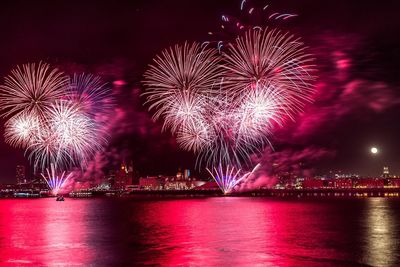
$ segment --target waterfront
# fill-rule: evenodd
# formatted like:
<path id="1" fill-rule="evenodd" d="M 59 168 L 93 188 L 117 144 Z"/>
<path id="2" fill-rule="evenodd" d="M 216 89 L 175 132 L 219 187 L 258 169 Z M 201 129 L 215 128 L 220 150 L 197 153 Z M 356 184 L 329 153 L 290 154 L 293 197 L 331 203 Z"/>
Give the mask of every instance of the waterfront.
<path id="1" fill-rule="evenodd" d="M 32 199 L 6 199 L 0 201 L 0 265 L 23 266 L 59 265 L 92 266 L 163 265 L 170 266 L 182 265 L 201 266 L 249 266 L 262 265 L 285 266 L 398 266 L 400 262 L 398 247 L 400 240 L 400 200 L 384 198 L 317 200 L 287 200 L 270 198 L 223 197 L 195 199 L 161 200 L 107 199 L 68 199 L 64 202 L 56 202 L 54 198 Z"/>

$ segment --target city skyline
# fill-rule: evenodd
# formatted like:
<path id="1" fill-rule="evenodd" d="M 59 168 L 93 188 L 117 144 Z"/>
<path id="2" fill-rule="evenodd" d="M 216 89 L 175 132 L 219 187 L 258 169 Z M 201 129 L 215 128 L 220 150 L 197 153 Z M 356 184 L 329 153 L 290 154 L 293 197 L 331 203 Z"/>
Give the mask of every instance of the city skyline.
<path id="1" fill-rule="evenodd" d="M 387 165 L 395 173 L 400 171 L 399 143 L 396 136 L 398 126 L 393 122 L 399 113 L 398 78 L 395 74 L 398 58 L 398 38 L 394 33 L 398 24 L 391 3 L 377 7 L 367 2 L 362 7 L 363 12 L 349 12 L 359 6 L 355 3 L 343 1 L 327 6 L 307 1 L 301 3 L 270 3 L 274 10 L 285 10 L 296 13 L 298 17 L 279 25 L 302 36 L 316 57 L 319 70 L 317 84 L 318 93 L 314 103 L 304 110 L 304 114 L 298 117 L 296 122 L 276 131 L 271 140 L 275 153 L 271 153 L 267 146 L 261 161 L 265 161 L 265 168 L 269 169 L 268 162 L 277 161 L 289 168 L 300 163 L 315 174 L 321 174 L 333 170 L 340 170 L 368 175 L 378 175 L 383 165 Z M 20 8 L 19 2 L 6 4 L 8 13 L 2 16 L 5 21 L 11 17 L 21 22 L 2 28 L 3 33 L 10 37 L 7 43 L 0 44 L 3 51 L 14 51 L 7 54 L 0 67 L 0 72 L 3 77 L 17 64 L 37 61 L 40 55 L 65 71 L 95 71 L 110 85 L 117 98 L 119 117 L 109 144 L 106 150 L 107 163 L 103 165 L 103 169 L 114 166 L 124 157 L 132 158 L 140 173 L 152 175 L 163 173 L 171 173 L 179 166 L 194 169 L 195 156 L 179 149 L 174 138 L 167 133 L 160 133 L 161 122 L 153 122 L 143 106 L 144 99 L 139 96 L 143 89 L 141 76 L 153 57 L 165 47 L 187 40 L 204 41 L 210 40 L 209 31 L 218 31 L 222 14 L 230 14 L 245 21 L 249 18 L 240 13 L 240 5 L 233 0 L 219 3 L 202 2 L 196 10 L 190 9 L 187 3 L 176 1 L 153 8 L 152 3 L 141 1 L 120 6 L 102 2 L 94 7 L 90 1 L 83 4 L 80 9 L 70 10 L 68 5 L 62 2 L 46 7 L 43 2 L 31 7 L 42 15 L 51 15 L 52 25 L 44 23 L 48 18 L 35 20 L 27 33 L 26 24 L 33 14 Z M 1 142 L 1 161 L 4 165 L 0 181 L 8 182 L 14 178 L 14 165 L 21 163 L 28 166 L 28 162 L 22 150 L 16 150 Z M 167 25 L 160 24 L 154 17 L 163 17 L 161 9 L 168 10 Z M 65 38 L 63 33 L 56 31 L 54 25 L 65 29 L 76 38 Z M 364 26 L 371 16 L 377 16 L 375 22 L 367 31 Z M 368 149 L 376 145 L 381 152 L 372 158 Z M 102 17 L 110 28 L 93 26 Z M 80 35 L 78 22 L 87 26 L 85 35 Z M 172 24 L 185 25 L 179 34 L 174 31 Z M 146 19 L 150 31 L 134 20 Z M 259 7 L 263 5 L 262 0 L 246 3 Z M 96 45 L 110 39 L 108 47 Z M 379 12 L 385 12 L 385 20 L 379 19 Z M 129 24 L 129 14 L 136 14 Z M 143 34 L 142 42 L 134 39 Z M 76 43 L 81 43 L 84 49 L 78 49 Z M 24 36 L 25 42 L 19 42 L 20 36 Z M 342 18 L 339 23 L 334 19 L 338 16 Z M 175 13 L 184 16 L 169 16 Z M 51 34 L 61 38 L 50 38 Z M 65 8 L 71 13 L 63 13 Z"/>
<path id="2" fill-rule="evenodd" d="M 400 38 L 399 1 L 236 0 L 170 1 L 150 0 L 111 1 L 95 0 L 24 1 L 15 0 L 0 2 L 0 185 L 0 266 L 316 266 L 400 266 L 400 123 Z"/>

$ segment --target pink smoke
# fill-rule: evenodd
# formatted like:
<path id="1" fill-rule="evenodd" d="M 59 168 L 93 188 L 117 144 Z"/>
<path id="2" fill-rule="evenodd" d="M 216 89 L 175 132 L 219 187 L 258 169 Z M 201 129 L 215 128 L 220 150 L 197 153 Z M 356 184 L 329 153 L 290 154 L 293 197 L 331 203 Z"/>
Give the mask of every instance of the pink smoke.
<path id="1" fill-rule="evenodd" d="M 321 161 L 335 157 L 336 149 L 326 144 L 316 144 L 315 139 L 333 131 L 337 125 L 348 119 L 362 119 L 366 116 L 376 113 L 380 113 L 400 103 L 400 99 L 395 96 L 393 86 L 382 81 L 375 81 L 361 78 L 355 66 L 357 62 L 351 55 L 360 48 L 362 41 L 353 35 L 325 33 L 316 37 L 313 52 L 316 56 L 319 73 L 319 78 L 316 84 L 316 90 L 314 103 L 310 104 L 296 120 L 296 122 L 289 123 L 284 127 L 277 129 L 272 140 L 274 149 L 267 147 L 261 155 L 254 155 L 253 164 L 261 163 L 260 171 L 251 179 L 243 184 L 240 189 L 262 187 L 271 185 L 270 181 L 277 181 L 273 179 L 285 175 L 294 175 L 306 177 L 314 174 L 316 164 Z"/>

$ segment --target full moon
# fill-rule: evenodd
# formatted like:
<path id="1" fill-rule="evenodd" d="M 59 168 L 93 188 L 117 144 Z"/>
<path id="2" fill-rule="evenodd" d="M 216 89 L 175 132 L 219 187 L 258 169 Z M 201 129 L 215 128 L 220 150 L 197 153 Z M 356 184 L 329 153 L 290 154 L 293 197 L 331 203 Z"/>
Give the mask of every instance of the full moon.
<path id="1" fill-rule="evenodd" d="M 372 154 L 377 154 L 378 153 L 378 149 L 376 147 L 372 147 L 370 150 Z"/>

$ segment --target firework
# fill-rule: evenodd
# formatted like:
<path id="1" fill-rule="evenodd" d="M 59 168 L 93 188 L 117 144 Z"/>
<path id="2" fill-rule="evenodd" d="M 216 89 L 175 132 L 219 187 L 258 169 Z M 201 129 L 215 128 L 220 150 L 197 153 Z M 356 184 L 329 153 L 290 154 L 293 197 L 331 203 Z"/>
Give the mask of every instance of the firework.
<path id="1" fill-rule="evenodd" d="M 39 133 L 34 137 L 30 145 L 26 148 L 26 153 L 29 152 L 29 160 L 33 163 L 35 171 L 38 169 L 43 170 L 47 168 L 52 164 L 58 169 L 65 167 L 67 163 L 73 161 L 73 159 L 70 154 L 64 152 L 67 151 L 60 151 L 57 136 L 48 126 L 49 125 L 44 125 L 44 127 L 40 129 Z"/>
<path id="2" fill-rule="evenodd" d="M 282 89 L 267 85 L 267 86 L 250 90 L 242 99 L 235 115 L 235 118 L 238 124 L 238 142 L 266 144 L 265 142 L 269 143 L 267 138 L 272 132 L 275 126 L 282 126 L 286 118 L 293 118 L 290 111 L 290 107 L 287 107 L 286 99 L 284 97 L 284 93 Z"/>
<path id="3" fill-rule="evenodd" d="M 10 75 L 6 77 L 4 85 L 0 85 L 0 109 L 3 117 L 10 117 L 5 126 L 5 141 L 12 146 L 24 148 L 35 168 L 43 170 L 52 164 L 55 169 L 67 168 L 73 166 L 79 166 L 83 167 L 96 151 L 102 148 L 106 142 L 106 129 L 107 119 L 113 105 L 113 100 L 109 88 L 100 82 L 100 78 L 89 74 L 74 75 L 71 79 L 61 72 L 45 63 L 25 64 L 11 71 Z"/>
<path id="4" fill-rule="evenodd" d="M 249 92 L 258 88 L 266 88 L 275 87 L 283 89 L 285 104 L 291 112 L 297 112 L 301 110 L 305 103 L 310 102 L 313 91 L 313 82 L 315 78 L 312 74 L 314 71 L 313 59 L 310 55 L 306 53 L 306 48 L 300 40 L 292 35 L 275 30 L 271 30 L 267 28 L 264 30 L 249 30 L 244 36 L 236 38 L 236 44 L 231 44 L 228 53 L 224 53 L 225 64 L 223 66 L 226 71 L 225 73 L 224 86 L 232 95 L 236 99 L 243 97 Z"/>
<path id="5" fill-rule="evenodd" d="M 6 143 L 14 147 L 27 148 L 33 142 L 39 131 L 40 127 L 40 120 L 36 116 L 28 114 L 23 112 L 15 116 L 8 120 L 5 124 L 5 131 L 4 136 Z"/>
<path id="6" fill-rule="evenodd" d="M 184 121 L 192 121 L 201 105 L 198 103 L 204 101 L 205 96 L 213 94 L 213 88 L 219 81 L 221 70 L 219 63 L 220 59 L 217 53 L 214 49 L 203 48 L 197 43 L 190 44 L 186 43 L 182 46 L 176 45 L 175 47 L 163 51 L 161 55 L 157 56 L 154 60 L 154 65 L 150 65 L 144 76 L 145 78 L 144 83 L 147 89 L 144 95 L 148 97 L 146 103 L 149 103 L 149 110 L 156 110 L 153 116 L 154 119 L 165 118 L 164 128 L 170 128 L 173 132 L 179 129 L 179 125 Z"/>
<path id="7" fill-rule="evenodd" d="M 11 71 L 11 74 L 5 77 L 5 84 L 0 86 L 0 109 L 3 117 L 10 117 L 18 114 L 22 112 L 26 112 L 39 118 L 43 118 L 53 102 L 65 95 L 65 87 L 67 84 L 68 79 L 64 74 L 56 69 L 51 68 L 48 64 L 44 63 L 34 64 L 26 64 Z"/>
<path id="8" fill-rule="evenodd" d="M 276 126 L 282 126 L 286 118 L 290 118 L 281 89 L 269 86 L 250 91 L 245 98 L 244 96 L 240 103 L 236 103 L 224 95 L 220 95 L 213 98 L 213 102 L 200 103 L 202 104 L 194 120 L 189 123 L 183 123 L 177 134 L 177 141 L 181 148 L 198 153 L 197 164 L 200 168 L 203 161 L 206 166 L 213 166 L 217 162 L 225 166 L 232 165 L 239 167 L 248 159 L 251 154 L 257 152 L 267 144 L 270 144 L 268 137 L 271 135 Z"/>
<path id="9" fill-rule="evenodd" d="M 276 127 L 281 127 L 287 119 L 293 120 L 307 102 L 311 102 L 313 91 L 314 72 L 313 59 L 305 51 L 304 45 L 296 38 L 286 33 L 266 28 L 248 31 L 243 37 L 237 38 L 236 43 L 231 45 L 229 51 L 220 55 L 224 60 L 217 60 L 212 52 L 204 53 L 213 59 L 200 60 L 208 66 L 207 70 L 214 70 L 213 74 L 197 71 L 197 68 L 206 69 L 198 62 L 201 49 L 196 45 L 175 46 L 175 50 L 167 50 L 155 60 L 156 65 L 152 65 L 145 75 L 147 101 L 150 105 L 149 109 L 155 109 L 154 119 L 164 119 L 164 129 L 168 127 L 175 136 L 180 147 L 198 154 L 196 165 L 200 167 L 203 161 L 208 166 L 213 166 L 217 163 L 227 166 L 241 167 L 249 158 L 251 154 L 259 151 L 267 144 L 271 145 L 269 138 Z M 209 67 L 219 62 L 221 66 Z"/>
<path id="10" fill-rule="evenodd" d="M 61 175 L 57 175 L 55 169 L 53 165 L 51 165 L 51 170 L 50 172 L 48 168 L 47 170 L 46 168 L 47 176 L 41 174 L 43 178 L 46 182 L 53 195 L 58 195 L 58 194 L 63 188 L 72 175 L 72 172 L 67 175 L 65 175 L 65 171 L 64 173 L 63 171 Z"/>
<path id="11" fill-rule="evenodd" d="M 228 194 L 231 193 L 235 186 L 246 179 L 251 175 L 253 175 L 260 165 L 258 164 L 253 170 L 242 175 L 239 173 L 241 173 L 241 169 L 236 169 L 235 167 L 228 165 L 224 168 L 222 164 L 220 164 L 218 168 L 216 166 L 211 172 L 211 170 L 207 168 L 207 170 L 216 182 L 221 190 L 224 194 Z"/>
<path id="12" fill-rule="evenodd" d="M 81 75 L 74 74 L 74 76 L 70 79 L 68 89 L 67 95 L 67 99 L 74 103 L 74 104 L 81 112 L 89 115 L 93 118 L 99 117 L 100 115 L 109 113 L 113 106 L 113 100 L 111 96 L 111 90 L 105 85 L 107 84 L 102 83 L 100 77 L 94 76 L 90 74 L 79 74 Z"/>
<path id="13" fill-rule="evenodd" d="M 238 15 L 233 16 L 226 14 L 221 15 L 221 22 L 220 27 L 218 30 L 208 33 L 213 40 L 207 41 L 204 43 L 215 43 L 218 51 L 222 51 L 226 40 L 232 40 L 232 39 L 248 30 L 262 29 L 268 26 L 279 27 L 284 22 L 299 15 L 295 14 L 289 13 L 283 13 L 274 11 L 272 5 L 268 4 L 262 6 L 260 5 L 253 5 L 252 3 L 245 1 L 240 2 L 240 11 Z"/>
<path id="14" fill-rule="evenodd" d="M 183 149 L 195 152 L 197 156 L 196 166 L 200 167 L 203 162 L 208 167 L 217 165 L 226 166 L 231 172 L 233 167 L 241 169 L 243 163 L 249 161 L 251 155 L 258 152 L 267 145 L 271 145 L 269 138 L 277 127 L 282 127 L 287 120 L 294 120 L 297 114 L 301 112 L 305 104 L 312 101 L 314 74 L 313 58 L 308 54 L 301 40 L 287 33 L 268 28 L 255 27 L 236 39 L 226 52 L 216 54 L 213 50 L 202 48 L 197 44 L 180 46 L 165 51 L 154 60 L 155 65 L 151 65 L 145 75 L 146 94 L 150 110 L 155 110 L 153 119 L 164 119 L 163 129 L 169 129 L 176 137 L 178 145 Z M 225 184 L 220 185 L 225 192 L 226 186 L 230 187 L 236 178 L 231 181 L 223 180 Z M 272 17 L 287 19 L 293 14 L 276 14 Z M 223 15 L 222 19 L 226 22 L 230 21 L 229 17 Z M 219 42 L 217 50 L 221 50 L 222 42 Z M 249 13 L 255 12 L 254 8 L 250 8 Z M 221 166 L 217 177 L 221 177 Z"/>
<path id="15" fill-rule="evenodd" d="M 45 124 L 30 147 L 31 151 L 31 156 L 35 161 L 35 165 L 41 164 L 42 168 L 52 163 L 54 164 L 55 168 L 62 168 L 71 165 L 77 165 L 84 166 L 86 162 L 97 150 L 101 149 L 105 141 L 104 136 L 93 120 L 89 118 L 86 114 L 81 112 L 79 107 L 67 100 L 56 101 L 49 110 L 48 118 Z"/>
<path id="16" fill-rule="evenodd" d="M 199 119 L 190 123 L 186 123 L 182 125 L 177 133 L 177 141 L 181 148 L 188 151 L 199 152 L 203 150 L 210 145 L 214 138 L 214 133 L 212 127 L 200 118 Z"/>
<path id="17" fill-rule="evenodd" d="M 92 139 L 94 135 L 95 125 L 93 121 L 83 113 L 81 113 L 79 108 L 74 104 L 67 101 L 57 101 L 50 110 L 48 124 L 51 129 L 57 136 L 57 142 L 61 149 L 70 149 L 73 151 L 78 151 L 79 154 L 84 154 L 85 147 L 92 143 Z"/>
<path id="18" fill-rule="evenodd" d="M 218 168 L 215 167 L 213 171 L 210 171 L 207 167 L 207 170 L 216 182 L 224 194 L 230 193 L 231 191 L 241 180 L 239 177 L 240 169 L 236 170 L 235 168 L 228 165 L 226 168 L 223 168 L 220 164 Z"/>

